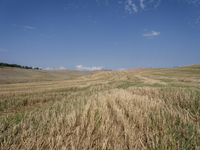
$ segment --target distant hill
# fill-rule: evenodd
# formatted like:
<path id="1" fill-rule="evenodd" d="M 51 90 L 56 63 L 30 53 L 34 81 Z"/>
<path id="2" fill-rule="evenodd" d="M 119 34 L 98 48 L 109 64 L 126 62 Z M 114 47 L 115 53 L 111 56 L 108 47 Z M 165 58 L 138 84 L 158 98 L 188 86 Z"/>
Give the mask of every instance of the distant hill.
<path id="1" fill-rule="evenodd" d="M 66 80 L 75 79 L 82 76 L 93 73 L 91 72 L 85 71 L 67 70 L 51 70 L 51 71 L 36 69 L 27 69 L 23 67 L 6 66 L 4 65 L 5 66 L 0 66 L 0 84 L 20 83 L 31 82 L 51 81 Z"/>
<path id="2" fill-rule="evenodd" d="M 0 65 L 1 69 L 3 67 L 12 67 L 16 68 L 29 69 L 41 70 L 41 68 L 37 67 L 24 66 L 16 64 L 2 63 L 1 61 Z"/>

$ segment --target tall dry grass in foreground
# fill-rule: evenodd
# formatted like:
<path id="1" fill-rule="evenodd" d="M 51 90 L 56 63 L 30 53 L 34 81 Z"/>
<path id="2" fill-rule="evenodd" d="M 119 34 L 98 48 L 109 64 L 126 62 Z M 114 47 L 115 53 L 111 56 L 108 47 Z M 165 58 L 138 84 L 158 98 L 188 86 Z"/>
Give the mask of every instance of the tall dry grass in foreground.
<path id="1" fill-rule="evenodd" d="M 30 85 L 25 85 L 31 89 L 24 88 L 21 84 L 14 87 L 5 86 L 0 93 L 1 100 L 0 141 L 0 149 L 25 149 L 49 149 L 54 150 L 67 149 L 71 150 L 88 149 L 120 149 L 124 150 L 141 149 L 183 149 L 187 150 L 196 149 L 200 149 L 200 92 L 198 88 L 194 87 L 185 87 L 168 85 L 168 83 L 158 85 L 159 82 L 148 84 L 139 79 L 137 75 L 134 79 L 131 72 L 123 73 L 106 74 L 112 78 L 99 79 L 99 75 L 91 77 L 93 80 L 83 79 L 79 81 L 67 82 L 61 82 L 41 85 L 41 89 L 33 88 L 38 84 Z"/>

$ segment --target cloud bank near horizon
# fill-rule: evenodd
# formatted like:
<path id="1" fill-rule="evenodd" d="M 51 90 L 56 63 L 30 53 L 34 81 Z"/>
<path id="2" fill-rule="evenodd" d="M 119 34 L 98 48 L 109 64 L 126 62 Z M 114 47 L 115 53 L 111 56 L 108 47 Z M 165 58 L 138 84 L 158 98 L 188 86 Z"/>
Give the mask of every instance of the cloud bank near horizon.
<path id="1" fill-rule="evenodd" d="M 103 67 L 98 66 L 94 66 L 90 67 L 81 65 L 77 65 L 76 68 L 76 70 L 85 71 L 94 71 L 103 70 Z"/>

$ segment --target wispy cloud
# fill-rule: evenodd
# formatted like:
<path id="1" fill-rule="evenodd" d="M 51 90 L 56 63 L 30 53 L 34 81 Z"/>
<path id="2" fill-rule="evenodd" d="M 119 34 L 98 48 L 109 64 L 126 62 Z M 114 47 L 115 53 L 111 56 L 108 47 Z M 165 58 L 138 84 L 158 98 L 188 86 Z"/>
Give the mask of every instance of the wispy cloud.
<path id="1" fill-rule="evenodd" d="M 140 7 L 143 9 L 145 9 L 145 6 L 144 1 L 146 0 L 140 0 Z"/>
<path id="2" fill-rule="evenodd" d="M 187 3 L 196 5 L 200 5 L 200 0 L 185 0 Z"/>
<path id="3" fill-rule="evenodd" d="M 160 4 L 161 0 L 126 0 L 125 3 L 125 10 L 130 14 L 132 14 L 146 10 L 153 9 L 157 8 Z"/>
<path id="4" fill-rule="evenodd" d="M 147 32 L 143 34 L 143 37 L 155 37 L 160 36 L 161 33 L 157 31 L 149 31 L 151 32 Z"/>
<path id="5" fill-rule="evenodd" d="M 36 28 L 36 27 L 28 25 L 23 25 L 25 26 L 22 26 L 24 30 L 35 30 Z"/>
<path id="6" fill-rule="evenodd" d="M 102 70 L 103 68 L 104 67 L 95 66 L 91 67 L 87 67 L 82 65 L 77 65 L 76 68 L 77 70 L 81 70 L 85 71 L 83 70 L 91 71 Z"/>
<path id="7" fill-rule="evenodd" d="M 134 0 L 126 0 L 125 6 L 125 10 L 130 14 L 139 12 L 138 11 L 138 8 L 134 2 L 132 1 Z"/>
<path id="8" fill-rule="evenodd" d="M 34 26 L 30 25 L 24 25 L 12 24 L 12 26 L 16 28 L 22 30 L 27 31 L 30 30 L 28 31 L 33 30 L 38 29 Z"/>
<path id="9" fill-rule="evenodd" d="M 161 2 L 165 0 L 124 0 L 125 5 L 125 9 L 129 14 L 133 14 L 147 10 L 151 10 L 156 8 L 160 6 Z M 200 0 L 173 0 L 176 1 L 186 3 L 188 3 L 190 5 L 200 6 Z M 122 3 L 117 2 L 120 4 Z"/>

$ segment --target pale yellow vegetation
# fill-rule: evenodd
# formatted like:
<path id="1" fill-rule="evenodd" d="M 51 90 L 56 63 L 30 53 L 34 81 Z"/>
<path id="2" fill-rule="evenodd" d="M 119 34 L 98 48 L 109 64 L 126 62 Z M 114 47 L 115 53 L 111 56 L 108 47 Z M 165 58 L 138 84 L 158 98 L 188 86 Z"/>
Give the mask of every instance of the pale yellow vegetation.
<path id="1" fill-rule="evenodd" d="M 173 78 L 178 79 L 179 75 L 172 74 L 168 71 L 170 73 L 162 77 L 154 74 L 163 71 L 157 70 L 142 69 L 142 74 L 141 70 L 99 72 L 71 80 L 34 82 L 30 83 L 2 84 L 0 87 L 0 149 L 25 149 L 23 150 L 32 149 L 68 150 L 103 149 L 125 150 L 140 149 L 200 149 L 200 95 L 199 84 L 194 82 L 199 80 L 194 72 L 190 77 L 191 82 L 178 81 Z M 169 82 L 164 78 L 171 78 Z M 180 72 L 177 68 L 176 73 Z"/>

